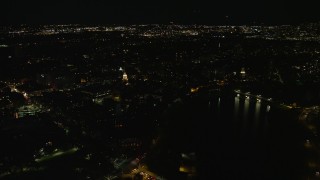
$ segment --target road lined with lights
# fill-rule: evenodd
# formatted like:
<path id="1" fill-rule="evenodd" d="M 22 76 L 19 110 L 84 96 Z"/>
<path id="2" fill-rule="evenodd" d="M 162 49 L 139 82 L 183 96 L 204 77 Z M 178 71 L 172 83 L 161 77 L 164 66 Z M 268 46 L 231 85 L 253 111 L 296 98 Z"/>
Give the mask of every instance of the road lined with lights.
<path id="1" fill-rule="evenodd" d="M 41 163 L 41 162 L 50 160 L 64 155 L 72 154 L 78 151 L 80 149 L 76 147 L 73 148 L 66 151 L 61 151 L 55 152 L 51 154 L 45 156 L 34 160 L 37 161 L 35 162 Z"/>
<path id="2" fill-rule="evenodd" d="M 301 108 L 296 106 L 286 104 L 284 103 L 278 102 L 276 101 L 271 98 L 267 98 L 263 97 L 260 95 L 251 94 L 250 92 L 241 92 L 241 90 L 234 90 L 234 91 L 237 95 L 237 97 L 244 96 L 245 96 L 246 99 L 252 99 L 252 98 L 256 99 L 257 102 L 266 101 L 264 102 L 274 103 L 272 104 L 281 108 L 288 109 L 297 108 Z"/>

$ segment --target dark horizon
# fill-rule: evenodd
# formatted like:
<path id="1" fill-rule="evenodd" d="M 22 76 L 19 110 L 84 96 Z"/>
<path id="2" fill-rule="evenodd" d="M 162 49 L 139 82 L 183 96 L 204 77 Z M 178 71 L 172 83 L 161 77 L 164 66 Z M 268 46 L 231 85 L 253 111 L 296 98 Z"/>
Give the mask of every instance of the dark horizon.
<path id="1" fill-rule="evenodd" d="M 294 2 L 289 3 L 285 2 L 277 2 L 274 0 L 267 2 L 263 1 L 259 3 L 251 0 L 239 2 L 231 0 L 224 2 L 215 2 L 212 4 L 201 2 L 170 2 L 164 1 L 160 3 L 155 2 L 149 3 L 142 1 L 131 2 L 127 1 L 113 2 L 102 1 L 72 0 L 65 2 L 60 1 L 48 2 L 37 2 L 33 1 L 25 2 L 20 0 L 4 1 L 4 8 L 1 12 L 1 25 L 38 24 L 168 24 L 172 22 L 176 24 L 192 24 L 215 25 L 273 25 L 310 23 L 319 22 L 320 18 L 313 3 L 298 4 Z"/>

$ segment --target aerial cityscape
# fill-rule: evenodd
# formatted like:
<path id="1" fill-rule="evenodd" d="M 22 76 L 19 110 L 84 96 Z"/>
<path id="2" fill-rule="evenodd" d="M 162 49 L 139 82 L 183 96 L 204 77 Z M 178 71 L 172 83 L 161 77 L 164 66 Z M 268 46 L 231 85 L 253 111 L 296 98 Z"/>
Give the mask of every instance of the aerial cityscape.
<path id="1" fill-rule="evenodd" d="M 314 31 L 320 24 L 309 24 L 298 26 L 210 26 L 154 25 L 103 26 L 59 25 L 5 27 L 1 29 L 1 109 L 1 178 L 7 179 L 26 178 L 23 176 L 47 176 L 57 178 L 64 176 L 79 179 L 111 179 L 141 176 L 137 178 L 190 179 L 211 177 L 288 177 L 315 178 L 319 177 L 318 139 L 319 103 L 320 98 L 319 87 L 319 31 Z M 244 171 L 248 168 L 253 170 L 249 172 Z M 212 166 L 219 170 L 213 171 Z"/>
<path id="2" fill-rule="evenodd" d="M 73 179 L 78 180 L 152 179 L 156 180 L 259 179 L 299 179 L 307 180 L 320 179 L 320 21 L 309 12 L 304 16 L 292 15 L 297 21 L 287 18 L 280 18 L 268 24 L 261 21 L 268 11 L 260 9 L 261 13 L 255 16 L 239 15 L 245 7 L 246 3 L 239 5 L 240 9 L 230 13 L 226 3 L 220 2 L 221 9 L 215 12 L 223 18 L 213 18 L 213 24 L 207 16 L 212 10 L 203 5 L 192 8 L 193 4 L 179 8 L 167 8 L 163 5 L 153 6 L 127 4 L 123 6 L 114 2 L 106 10 L 106 16 L 112 14 L 113 21 L 97 20 L 102 14 L 93 11 L 107 7 L 107 3 L 92 4 L 83 0 L 77 9 L 71 10 L 76 2 L 72 0 L 61 9 L 61 15 L 50 16 L 57 3 L 49 6 L 23 2 L 17 7 L 18 1 L 7 2 L 6 18 L 0 24 L 0 179 L 7 180 Z M 131 13 L 135 12 L 129 20 L 123 20 L 122 8 Z M 27 9 L 34 10 L 41 7 L 45 8 L 41 11 L 26 13 Z M 271 17 L 280 16 L 282 11 L 276 9 Z M 150 13 L 151 17 L 145 17 L 144 11 Z M 78 17 L 69 12 L 76 14 L 85 11 Z M 88 4 L 88 11 L 83 10 Z M 280 4 L 279 9 L 286 7 Z M 238 12 L 239 18 L 234 17 Z"/>

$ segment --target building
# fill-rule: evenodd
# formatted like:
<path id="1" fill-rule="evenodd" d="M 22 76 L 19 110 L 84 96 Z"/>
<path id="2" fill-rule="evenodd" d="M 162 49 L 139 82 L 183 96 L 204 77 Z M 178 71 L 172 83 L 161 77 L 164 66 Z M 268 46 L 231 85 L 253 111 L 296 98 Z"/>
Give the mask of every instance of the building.
<path id="1" fill-rule="evenodd" d="M 43 109 L 41 105 L 37 105 L 31 104 L 33 105 L 26 105 L 21 107 L 17 109 L 17 111 L 14 115 L 14 116 L 16 119 L 25 117 L 26 116 L 33 116 L 39 113 L 43 112 Z"/>
<path id="2" fill-rule="evenodd" d="M 124 83 L 128 83 L 128 76 L 126 72 L 125 73 L 124 71 L 122 80 Z"/>

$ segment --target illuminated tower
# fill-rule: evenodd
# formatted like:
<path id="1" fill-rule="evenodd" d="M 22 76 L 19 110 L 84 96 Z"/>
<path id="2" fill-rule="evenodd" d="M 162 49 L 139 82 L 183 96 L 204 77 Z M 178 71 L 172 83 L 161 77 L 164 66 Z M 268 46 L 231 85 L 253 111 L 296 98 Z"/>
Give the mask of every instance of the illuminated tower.
<path id="1" fill-rule="evenodd" d="M 127 76 L 126 72 L 124 72 L 123 75 L 122 81 L 126 83 L 128 83 L 128 74 Z"/>
<path id="2" fill-rule="evenodd" d="M 241 69 L 240 73 L 243 78 L 246 74 L 245 68 L 241 68 Z"/>

